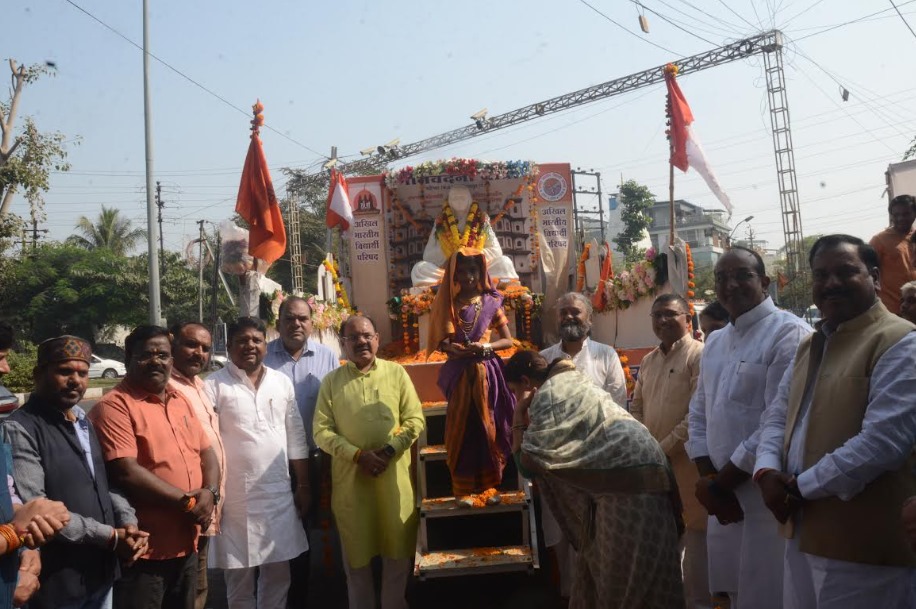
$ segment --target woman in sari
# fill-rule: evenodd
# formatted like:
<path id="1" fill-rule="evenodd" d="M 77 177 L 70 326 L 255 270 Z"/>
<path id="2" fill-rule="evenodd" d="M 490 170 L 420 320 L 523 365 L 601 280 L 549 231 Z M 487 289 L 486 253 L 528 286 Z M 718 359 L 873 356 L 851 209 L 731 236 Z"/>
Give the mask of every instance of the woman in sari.
<path id="1" fill-rule="evenodd" d="M 537 352 L 518 352 L 506 365 L 505 376 L 518 401 L 513 426 L 513 451 L 523 475 L 534 476 L 564 533 L 578 553 L 573 576 L 569 609 L 673 609 L 685 606 L 677 540 L 683 527 L 676 484 L 664 453 L 647 429 L 578 371 L 569 360 L 558 360 L 550 365 Z"/>
<path id="2" fill-rule="evenodd" d="M 461 248 L 448 259 L 444 277 L 432 305 L 428 351 L 439 349 L 449 356 L 439 373 L 438 384 L 448 401 L 446 420 L 445 443 L 454 496 L 461 506 L 473 506 L 472 494 L 484 493 L 487 503 L 499 503 L 500 497 L 495 488 L 501 483 L 503 470 L 510 455 L 510 426 L 516 400 L 504 382 L 501 362 L 494 352 L 513 346 L 507 319 L 502 309 L 502 296 L 492 287 L 483 253 L 478 249 Z M 498 340 L 489 343 L 492 329 L 498 333 Z"/>

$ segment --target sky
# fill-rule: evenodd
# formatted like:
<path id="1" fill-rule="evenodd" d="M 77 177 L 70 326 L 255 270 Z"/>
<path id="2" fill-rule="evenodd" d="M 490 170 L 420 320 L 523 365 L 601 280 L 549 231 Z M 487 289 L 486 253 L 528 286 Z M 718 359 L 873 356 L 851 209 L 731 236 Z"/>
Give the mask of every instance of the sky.
<path id="1" fill-rule="evenodd" d="M 278 194 L 284 191 L 283 167 L 319 169 L 335 145 L 342 160 L 359 158 L 359 150 L 398 138 L 406 144 L 471 123 L 469 116 L 485 107 L 493 115 L 699 53 L 775 27 L 785 33 L 784 62 L 804 234 L 847 232 L 867 239 L 887 225 L 884 171 L 900 159 L 916 132 L 916 72 L 912 68 L 916 38 L 903 19 L 916 27 L 916 0 L 895 0 L 903 20 L 887 0 L 587 0 L 469 0 L 456 4 L 415 0 L 311 2 L 282 0 L 254 3 L 232 0 L 188 2 L 150 0 L 150 43 L 151 73 L 154 172 L 165 201 L 163 230 L 167 249 L 180 250 L 197 234 L 197 220 L 217 223 L 232 215 L 249 134 L 250 106 L 260 98 L 268 126 L 261 135 Z M 117 208 L 138 225 L 146 224 L 142 59 L 142 2 L 117 0 L 5 0 L 0 56 L 27 64 L 54 61 L 58 73 L 25 88 L 20 111 L 33 116 L 41 129 L 66 133 L 71 171 L 52 175 L 44 225 L 52 239 L 66 239 L 80 216 L 97 217 L 102 205 Z M 552 115 L 395 163 L 393 167 L 456 156 L 484 159 L 571 163 L 572 167 L 600 171 L 604 193 L 615 192 L 622 177 L 648 185 L 659 198 L 666 198 L 668 174 L 663 83 Z M 784 245 L 762 57 L 756 56 L 684 76 L 678 80 L 695 116 L 694 129 L 735 208 L 734 222 L 751 215 L 755 237 L 774 249 Z M 675 196 L 715 210 L 720 205 L 697 175 L 677 173 Z M 27 202 L 19 195 L 11 211 L 28 216 Z M 650 34 L 639 32 L 638 14 L 648 17 Z M 851 93 L 843 103 L 841 86 Z"/>

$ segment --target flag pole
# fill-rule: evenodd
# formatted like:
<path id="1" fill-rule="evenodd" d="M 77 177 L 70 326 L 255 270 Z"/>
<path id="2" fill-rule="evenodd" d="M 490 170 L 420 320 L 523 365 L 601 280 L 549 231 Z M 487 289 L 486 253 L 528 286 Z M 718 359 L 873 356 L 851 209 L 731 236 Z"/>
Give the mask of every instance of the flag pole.
<path id="1" fill-rule="evenodd" d="M 674 165 L 669 162 L 669 221 L 670 225 L 669 244 L 674 245 L 675 231 L 674 188 Z"/>

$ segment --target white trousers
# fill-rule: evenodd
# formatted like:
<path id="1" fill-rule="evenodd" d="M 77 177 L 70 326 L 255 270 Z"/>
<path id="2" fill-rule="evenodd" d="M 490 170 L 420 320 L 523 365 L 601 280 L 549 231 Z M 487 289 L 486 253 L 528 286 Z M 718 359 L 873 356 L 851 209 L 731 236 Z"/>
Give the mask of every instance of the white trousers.
<path id="1" fill-rule="evenodd" d="M 405 594 L 412 563 L 411 559 L 396 559 L 382 557 L 381 588 L 381 609 L 408 609 Z M 350 567 L 342 544 L 342 560 L 347 581 L 349 609 L 376 609 L 376 597 L 374 581 L 371 563 L 363 567 L 354 569 Z"/>
<path id="2" fill-rule="evenodd" d="M 783 599 L 783 565 L 785 554 L 785 541 L 778 528 L 778 523 L 763 502 L 759 489 L 751 481 L 738 486 L 736 493 L 744 512 L 744 521 L 722 526 L 715 517 L 708 517 L 707 540 L 710 592 L 728 592 L 731 609 L 781 609 Z"/>
<path id="3" fill-rule="evenodd" d="M 910 568 L 869 565 L 825 558 L 801 552 L 799 548 L 798 531 L 795 536 L 787 542 L 784 567 L 784 609 L 911 609 L 916 606 L 912 584 L 916 571 Z"/>
<path id="4" fill-rule="evenodd" d="M 286 609 L 288 591 L 290 584 L 290 572 L 288 560 L 265 564 L 256 567 L 223 570 L 226 586 L 228 609 Z M 255 584 L 257 580 L 257 596 L 255 596 Z"/>
<path id="5" fill-rule="evenodd" d="M 686 600 L 688 609 L 712 609 L 713 603 L 709 588 L 707 545 L 706 540 L 706 531 L 686 529 L 681 541 L 682 570 Z"/>

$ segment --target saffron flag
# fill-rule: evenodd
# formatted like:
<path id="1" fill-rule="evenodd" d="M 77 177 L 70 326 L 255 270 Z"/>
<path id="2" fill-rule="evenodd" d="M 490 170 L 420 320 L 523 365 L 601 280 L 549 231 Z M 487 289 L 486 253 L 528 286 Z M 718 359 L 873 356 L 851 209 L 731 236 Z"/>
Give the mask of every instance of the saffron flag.
<path id="1" fill-rule="evenodd" d="M 328 229 L 340 226 L 343 231 L 348 230 L 350 225 L 353 221 L 353 215 L 346 181 L 343 175 L 335 169 L 332 170 L 330 186 L 327 203 L 326 220 L 326 225 Z"/>
<path id="2" fill-rule="evenodd" d="M 285 229 L 280 208 L 277 201 L 260 139 L 256 129 L 252 134 L 249 148 L 242 174 L 235 210 L 249 225 L 249 254 L 270 264 L 282 257 L 286 249 L 287 242 Z"/>
<path id="3" fill-rule="evenodd" d="M 694 120 L 691 110 L 676 80 L 677 67 L 669 63 L 665 68 L 665 77 L 668 93 L 668 102 L 670 117 L 669 137 L 671 144 L 671 164 L 685 173 L 689 166 L 699 173 L 713 193 L 728 211 L 732 214 L 732 206 L 729 198 L 720 185 L 717 178 L 708 163 L 701 145 L 691 126 Z"/>

